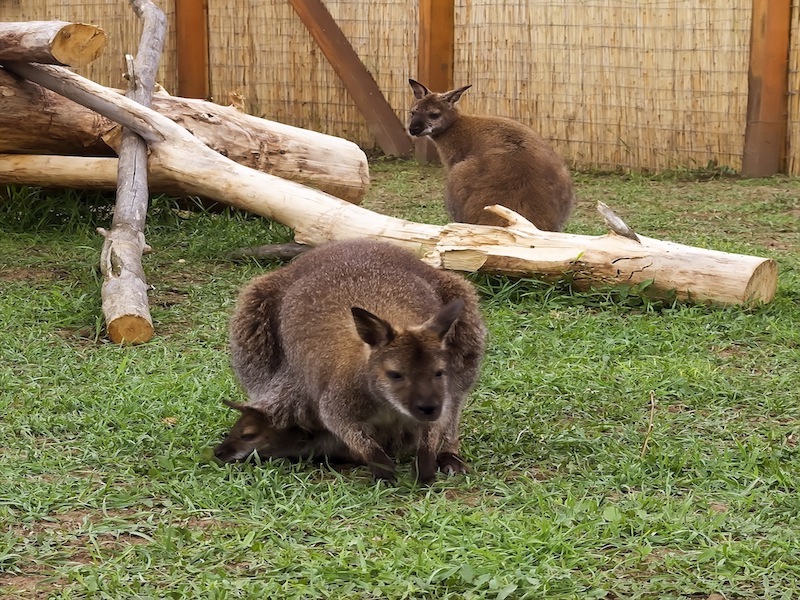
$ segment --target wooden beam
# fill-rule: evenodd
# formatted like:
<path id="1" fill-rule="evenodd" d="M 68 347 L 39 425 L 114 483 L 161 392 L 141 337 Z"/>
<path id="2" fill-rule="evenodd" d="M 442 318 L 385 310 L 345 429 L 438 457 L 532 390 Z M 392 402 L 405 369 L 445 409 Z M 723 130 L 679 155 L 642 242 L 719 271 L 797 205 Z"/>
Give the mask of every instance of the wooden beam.
<path id="1" fill-rule="evenodd" d="M 787 145 L 789 50 L 791 0 L 753 0 L 753 8 L 750 51 L 748 106 L 742 166 L 742 175 L 746 177 L 765 177 L 784 171 Z"/>
<path id="2" fill-rule="evenodd" d="M 176 45 L 178 80 L 178 88 L 177 95 L 187 98 L 209 99 L 208 37 L 207 14 L 207 0 L 175 0 L 176 26 Z"/>
<path id="3" fill-rule="evenodd" d="M 433 91 L 442 92 L 453 89 L 454 35 L 454 23 L 455 17 L 454 0 L 419 0 L 418 66 L 416 79 Z M 415 157 L 422 162 L 438 162 L 438 155 L 432 141 L 426 136 L 415 139 Z"/>
<path id="4" fill-rule="evenodd" d="M 366 119 L 369 127 L 382 151 L 387 155 L 406 156 L 411 152 L 412 144 L 404 126 L 386 100 L 378 86 L 321 0 L 288 0 L 303 22 L 341 80 L 357 106 Z"/>

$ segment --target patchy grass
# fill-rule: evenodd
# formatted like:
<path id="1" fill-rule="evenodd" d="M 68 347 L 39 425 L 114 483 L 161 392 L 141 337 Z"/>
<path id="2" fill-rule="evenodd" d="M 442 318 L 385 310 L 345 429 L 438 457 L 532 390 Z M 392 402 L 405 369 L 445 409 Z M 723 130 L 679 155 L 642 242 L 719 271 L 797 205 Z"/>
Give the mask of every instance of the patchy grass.
<path id="1" fill-rule="evenodd" d="M 774 257 L 780 265 L 779 294 L 768 307 L 718 309 L 650 301 L 629 289 L 578 293 L 566 285 L 474 275 L 492 338 L 480 380 L 463 418 L 463 450 L 473 469 L 469 475 L 440 480 L 428 490 L 414 487 L 405 464 L 396 488 L 372 483 L 365 469 L 343 470 L 278 462 L 220 466 L 209 460 L 210 451 L 235 418 L 220 400 L 240 397 L 228 365 L 225 327 L 237 290 L 252 276 L 275 265 L 228 262 L 222 257 L 233 248 L 289 240 L 286 228 L 237 212 L 183 212 L 167 198 L 155 198 L 148 222 L 148 241 L 156 251 L 144 258 L 157 334 L 151 343 L 123 349 L 106 341 L 100 314 L 99 237 L 93 229 L 108 224 L 108 195 L 7 189 L 0 206 L 0 596 L 23 598 L 408 598 L 412 599 L 517 598 L 792 598 L 800 597 L 800 455 L 800 278 L 800 179 L 743 180 L 682 172 L 660 177 L 578 174 L 576 180 L 581 205 L 567 229 L 578 234 L 604 232 L 592 206 L 601 199 L 645 235 L 711 248 Z M 367 208 L 412 219 L 444 224 L 440 169 L 395 161 L 374 161 Z"/>

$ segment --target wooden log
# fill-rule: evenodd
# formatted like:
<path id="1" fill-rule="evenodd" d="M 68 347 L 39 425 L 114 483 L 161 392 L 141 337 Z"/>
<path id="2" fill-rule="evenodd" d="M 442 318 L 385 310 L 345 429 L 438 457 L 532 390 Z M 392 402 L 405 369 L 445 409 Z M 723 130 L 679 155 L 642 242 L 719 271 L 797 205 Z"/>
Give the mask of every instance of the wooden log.
<path id="1" fill-rule="evenodd" d="M 210 102 L 158 94 L 153 97 L 153 108 L 184 127 L 214 150 L 243 165 L 311 186 L 356 204 L 361 202 L 369 187 L 369 173 L 366 155 L 356 144 L 344 139 L 259 118 L 244 113 L 231 106 L 225 107 Z M 108 144 L 115 144 L 117 124 L 87 108 L 39 86 L 15 77 L 10 73 L 0 70 L 0 153 L 112 156 L 115 152 Z M 157 187 L 158 191 L 182 190 L 181 182 L 170 182 L 169 188 Z M 15 174 L 5 171 L 0 174 L 0 183 L 10 183 Z M 88 181 L 96 181 L 96 174 L 85 172 Z M 159 186 L 163 183 L 162 174 L 154 173 Z M 31 180 L 23 183 L 37 185 L 37 181 Z"/>
<path id="2" fill-rule="evenodd" d="M 368 237 L 405 246 L 434 266 L 463 271 L 478 271 L 523 276 L 536 275 L 550 279 L 568 277 L 584 287 L 649 284 L 648 291 L 655 296 L 675 297 L 679 300 L 721 304 L 741 304 L 771 301 L 777 286 L 777 264 L 771 259 L 702 249 L 640 236 L 638 241 L 612 232 L 600 237 L 541 231 L 521 217 L 498 205 L 491 209 L 508 219 L 508 228 L 453 223 L 443 227 L 406 221 L 378 214 L 298 184 L 247 168 L 221 157 L 163 116 L 109 92 L 105 88 L 59 67 L 15 63 L 6 65 L 10 70 L 87 105 L 135 130 L 148 141 L 152 159 L 200 194 L 246 209 L 294 228 L 296 242 L 315 246 L 329 240 Z"/>
<path id="3" fill-rule="evenodd" d="M 106 36 L 104 30 L 92 25 L 59 21 L 33 21 L 31 22 L 0 22 L 0 61 L 11 60 L 73 66 L 77 67 L 86 65 L 101 55 L 106 45 Z"/>
<path id="4" fill-rule="evenodd" d="M 100 230 L 104 237 L 100 266 L 104 281 L 101 288 L 102 308 L 109 337 L 115 344 L 134 344 L 149 341 L 154 332 L 147 294 L 147 283 L 141 261 L 142 255 L 146 247 L 144 230 L 149 198 L 146 142 L 131 129 L 123 128 L 118 154 L 117 197 L 110 231 Z M 149 106 L 152 98 L 159 61 L 166 32 L 166 15 L 149 0 L 131 0 L 131 4 L 138 17 L 143 21 L 143 29 L 136 58 L 127 56 L 129 87 L 127 97 L 143 106 Z"/>

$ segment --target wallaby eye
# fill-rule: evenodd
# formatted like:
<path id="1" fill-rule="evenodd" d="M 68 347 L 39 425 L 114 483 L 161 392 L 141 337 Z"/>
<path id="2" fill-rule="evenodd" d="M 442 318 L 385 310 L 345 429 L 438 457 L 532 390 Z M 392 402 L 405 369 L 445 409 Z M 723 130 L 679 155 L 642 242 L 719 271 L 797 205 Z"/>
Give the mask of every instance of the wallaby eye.
<path id="1" fill-rule="evenodd" d="M 257 432 L 243 432 L 239 438 L 243 441 L 250 441 L 254 440 L 257 436 Z"/>
<path id="2" fill-rule="evenodd" d="M 404 378 L 403 377 L 402 373 L 395 371 L 391 370 L 387 370 L 386 372 L 386 376 L 390 379 L 396 381 L 402 380 Z"/>
<path id="3" fill-rule="evenodd" d="M 438 119 L 441 115 L 441 113 L 439 112 L 431 112 L 429 116 L 430 116 L 431 119 Z"/>
<path id="4" fill-rule="evenodd" d="M 444 376 L 444 371 L 442 370 L 437 370 L 434 374 L 434 375 L 436 378 L 440 378 Z"/>

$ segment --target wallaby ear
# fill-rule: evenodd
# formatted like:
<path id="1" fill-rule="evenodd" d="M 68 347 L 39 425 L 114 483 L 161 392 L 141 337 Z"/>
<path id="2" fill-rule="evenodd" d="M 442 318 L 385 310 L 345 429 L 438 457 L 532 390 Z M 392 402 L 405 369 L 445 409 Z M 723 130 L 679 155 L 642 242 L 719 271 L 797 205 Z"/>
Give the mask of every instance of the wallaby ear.
<path id="1" fill-rule="evenodd" d="M 252 406 L 247 405 L 243 403 L 239 403 L 227 400 L 223 400 L 223 403 L 231 408 L 236 410 L 245 415 L 249 415 L 263 419 L 267 419 L 264 413 L 258 409 Z"/>
<path id="2" fill-rule="evenodd" d="M 223 399 L 223 403 L 227 406 L 240 412 L 244 411 L 246 407 L 246 405 L 242 403 L 238 403 L 225 399 Z"/>
<path id="3" fill-rule="evenodd" d="M 450 302 L 441 309 L 438 314 L 426 323 L 426 327 L 435 333 L 441 341 L 444 339 L 457 319 L 460 315 L 464 307 L 464 301 L 461 299 L 455 299 Z"/>
<path id="4" fill-rule="evenodd" d="M 395 336 L 395 331 L 389 323 L 366 310 L 359 307 L 352 307 L 351 310 L 357 332 L 360 338 L 366 343 L 372 347 L 385 345 L 391 342 Z"/>
<path id="5" fill-rule="evenodd" d="M 414 95 L 416 99 L 420 99 L 427 95 L 431 92 L 422 84 L 412 79 L 408 79 L 409 83 L 413 91 Z"/>
<path id="6" fill-rule="evenodd" d="M 471 84 L 466 86 L 446 92 L 441 95 L 442 99 L 453 105 L 458 101 L 463 93 L 471 87 Z"/>

